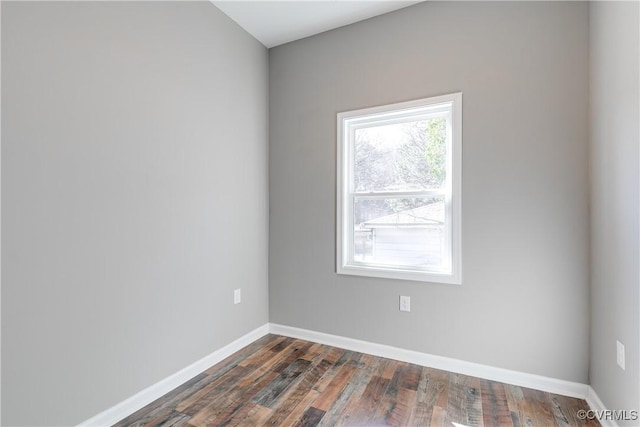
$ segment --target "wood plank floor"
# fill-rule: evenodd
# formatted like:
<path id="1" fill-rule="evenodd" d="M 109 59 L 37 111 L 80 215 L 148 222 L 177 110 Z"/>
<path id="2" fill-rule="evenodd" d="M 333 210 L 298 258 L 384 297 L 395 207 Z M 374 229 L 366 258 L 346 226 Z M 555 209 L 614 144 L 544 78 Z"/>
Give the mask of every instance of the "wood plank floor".
<path id="1" fill-rule="evenodd" d="M 599 426 L 598 421 L 577 419 L 579 409 L 589 410 L 586 401 L 448 372 L 276 335 L 267 335 L 224 360 L 142 409 L 116 424 L 116 426 L 336 426 L 512 426 L 516 427 Z"/>

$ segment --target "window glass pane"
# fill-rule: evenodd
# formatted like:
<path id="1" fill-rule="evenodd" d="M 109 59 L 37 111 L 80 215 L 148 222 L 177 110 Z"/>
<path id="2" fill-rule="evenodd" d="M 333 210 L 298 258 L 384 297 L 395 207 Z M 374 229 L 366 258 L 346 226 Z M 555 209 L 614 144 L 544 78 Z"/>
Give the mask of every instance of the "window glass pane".
<path id="1" fill-rule="evenodd" d="M 408 191 L 441 188 L 446 179 L 446 134 L 447 128 L 446 117 L 428 119 L 356 129 L 354 144 L 354 180 L 356 192 L 392 191 Z"/>
<path id="2" fill-rule="evenodd" d="M 380 198 L 376 199 L 355 197 L 354 206 L 354 261 L 377 265 L 443 268 L 445 244 L 445 207 L 444 196 L 425 198 Z"/>

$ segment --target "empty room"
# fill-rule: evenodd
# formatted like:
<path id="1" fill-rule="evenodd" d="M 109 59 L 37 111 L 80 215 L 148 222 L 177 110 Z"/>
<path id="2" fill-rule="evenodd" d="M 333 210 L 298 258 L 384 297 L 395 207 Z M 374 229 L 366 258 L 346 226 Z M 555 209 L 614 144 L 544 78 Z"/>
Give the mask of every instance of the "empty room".
<path id="1" fill-rule="evenodd" d="M 640 2 L 634 1 L 2 1 L 1 6 L 1 340 L 0 423 L 4 426 L 514 426 L 640 426 Z"/>

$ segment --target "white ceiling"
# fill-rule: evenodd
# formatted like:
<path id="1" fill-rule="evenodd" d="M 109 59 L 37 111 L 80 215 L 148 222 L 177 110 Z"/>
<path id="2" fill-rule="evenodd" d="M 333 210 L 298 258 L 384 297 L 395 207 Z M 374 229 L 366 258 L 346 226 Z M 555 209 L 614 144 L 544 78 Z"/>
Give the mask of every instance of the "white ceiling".
<path id="1" fill-rule="evenodd" d="M 334 0 L 321 1 L 313 0 L 299 0 L 277 1 L 268 0 L 254 1 L 231 0 L 221 1 L 211 0 L 217 7 L 262 43 L 269 48 L 343 26 L 415 4 L 423 0 L 408 1 L 404 0 Z"/>

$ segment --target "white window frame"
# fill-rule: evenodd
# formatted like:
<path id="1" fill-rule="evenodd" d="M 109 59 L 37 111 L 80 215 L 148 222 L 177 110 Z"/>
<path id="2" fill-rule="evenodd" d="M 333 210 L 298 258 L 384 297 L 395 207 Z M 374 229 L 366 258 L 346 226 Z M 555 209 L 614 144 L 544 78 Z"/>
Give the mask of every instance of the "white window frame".
<path id="1" fill-rule="evenodd" d="M 337 217 L 336 238 L 337 274 L 353 275 L 450 284 L 461 284 L 461 195 L 462 141 L 462 92 L 364 109 L 337 113 Z M 442 189 L 418 191 L 361 193 L 354 192 L 354 139 L 355 129 L 375 124 L 389 124 L 418 118 L 442 115 L 443 108 L 451 112 L 447 124 L 447 138 L 446 179 Z M 360 198 L 372 198 L 390 196 L 445 196 L 445 251 L 452 263 L 443 270 L 395 266 L 383 266 L 354 261 L 354 220 L 353 215 L 354 195 Z"/>

